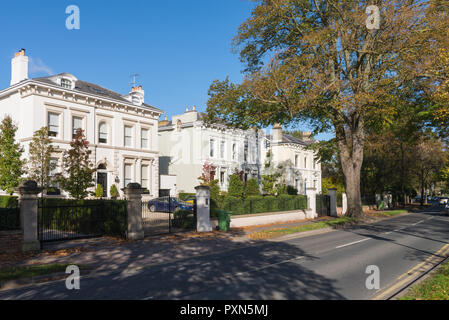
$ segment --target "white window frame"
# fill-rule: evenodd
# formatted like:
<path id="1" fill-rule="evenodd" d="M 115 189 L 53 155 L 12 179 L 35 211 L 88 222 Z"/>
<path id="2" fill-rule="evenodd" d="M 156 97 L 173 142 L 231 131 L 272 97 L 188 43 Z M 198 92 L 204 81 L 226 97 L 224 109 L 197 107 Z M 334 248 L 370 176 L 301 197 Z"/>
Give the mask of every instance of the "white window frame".
<path id="1" fill-rule="evenodd" d="M 141 138 L 140 140 L 141 148 L 146 150 L 150 149 L 150 138 L 151 134 L 150 133 L 150 129 L 146 127 L 142 127 L 141 130 Z M 147 133 L 146 140 L 147 144 L 144 148 L 143 141 L 144 141 L 143 136 L 143 132 L 146 131 Z"/>
<path id="2" fill-rule="evenodd" d="M 126 163 L 125 161 L 123 168 L 123 176 L 124 188 L 126 188 L 129 183 L 132 183 L 133 177 L 133 169 L 134 165 L 130 163 Z M 128 166 L 130 169 L 130 176 L 128 180 L 127 178 L 126 170 Z M 126 181 L 130 180 L 129 181 L 129 182 Z"/>
<path id="3" fill-rule="evenodd" d="M 214 138 L 210 138 L 209 141 L 209 154 L 210 158 L 216 158 L 217 154 L 216 153 L 216 141 L 218 141 Z"/>
<path id="4" fill-rule="evenodd" d="M 52 115 L 57 116 L 58 120 L 57 119 L 58 125 L 58 130 L 55 136 L 49 136 L 52 138 L 60 138 L 62 133 L 62 129 L 61 120 L 63 114 L 62 113 L 51 110 L 48 110 L 47 113 L 47 126 L 49 130 L 49 132 L 51 132 L 50 127 L 50 115 Z"/>
<path id="5" fill-rule="evenodd" d="M 86 123 L 86 117 L 82 115 L 76 114 L 72 114 L 71 117 L 71 138 L 73 139 L 75 136 L 74 119 L 76 118 L 80 119 L 82 124 L 80 129 L 83 130 L 84 136 L 87 137 L 87 133 L 85 128 L 86 126 L 85 121 Z"/>
<path id="6" fill-rule="evenodd" d="M 105 121 L 100 121 L 98 125 L 98 142 L 99 144 L 103 144 L 105 145 L 109 144 L 110 137 L 109 132 L 109 126 L 107 122 Z M 102 139 L 102 135 L 101 128 L 103 124 L 106 128 L 106 142 L 103 142 L 99 140 Z"/>
<path id="7" fill-rule="evenodd" d="M 135 126 L 130 124 L 124 124 L 123 135 L 123 143 L 124 147 L 131 148 L 133 148 L 135 145 L 134 140 L 135 135 L 134 130 L 135 132 Z M 130 128 L 131 132 L 131 138 L 130 136 L 131 142 L 130 146 L 129 144 L 128 146 L 126 142 L 127 142 L 126 137 L 127 139 L 126 133 L 126 129 L 129 128 Z"/>
<path id="8" fill-rule="evenodd" d="M 222 140 L 220 140 L 220 151 L 219 149 L 220 155 L 220 159 L 226 159 L 226 141 Z"/>
<path id="9" fill-rule="evenodd" d="M 144 188 L 148 190 L 150 190 L 150 165 L 148 164 L 142 164 L 141 167 L 141 184 L 142 188 Z M 143 171 L 145 167 L 147 171 L 146 178 Z M 145 187 L 144 182 L 145 180 L 147 183 L 147 185 Z"/>

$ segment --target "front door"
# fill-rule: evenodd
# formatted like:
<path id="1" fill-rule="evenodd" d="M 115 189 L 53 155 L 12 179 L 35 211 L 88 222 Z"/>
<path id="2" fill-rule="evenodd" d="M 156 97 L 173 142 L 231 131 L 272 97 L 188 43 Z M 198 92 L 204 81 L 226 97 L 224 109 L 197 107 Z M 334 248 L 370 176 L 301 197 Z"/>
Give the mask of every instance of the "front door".
<path id="1" fill-rule="evenodd" d="M 107 180 L 107 173 L 98 172 L 97 177 L 97 184 L 99 184 L 102 186 L 103 190 L 103 197 L 106 198 L 107 196 L 108 191 L 107 188 L 108 185 Z"/>

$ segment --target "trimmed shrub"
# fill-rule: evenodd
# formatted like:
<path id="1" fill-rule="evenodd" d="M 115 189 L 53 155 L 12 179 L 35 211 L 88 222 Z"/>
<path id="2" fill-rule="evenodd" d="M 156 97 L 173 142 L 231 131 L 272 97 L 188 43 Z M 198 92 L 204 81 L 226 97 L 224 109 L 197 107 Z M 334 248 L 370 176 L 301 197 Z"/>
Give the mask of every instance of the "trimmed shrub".
<path id="1" fill-rule="evenodd" d="M 196 196 L 196 193 L 179 193 L 178 198 L 179 196 L 179 199 L 183 201 L 189 197 L 190 196 Z"/>
<path id="2" fill-rule="evenodd" d="M 110 188 L 110 192 L 111 198 L 118 198 L 119 196 L 119 192 L 116 185 L 114 184 L 112 184 Z"/>
<path id="3" fill-rule="evenodd" d="M 296 189 L 296 188 L 292 186 L 288 186 L 287 189 L 288 196 L 289 195 L 298 195 L 298 189 Z"/>
<path id="4" fill-rule="evenodd" d="M 227 211 L 231 211 L 234 214 L 245 214 L 244 211 L 244 200 L 240 198 L 227 195 L 223 200 L 222 208 Z"/>
<path id="5" fill-rule="evenodd" d="M 245 200 L 228 196 L 224 198 L 222 207 L 224 210 L 231 211 L 233 215 L 240 215 L 261 213 L 286 211 L 301 210 L 307 209 L 307 196 L 299 196 L 281 195 L 278 197 L 271 196 L 265 197 L 258 196 L 249 197 Z"/>
<path id="6" fill-rule="evenodd" d="M 99 184 L 98 183 L 95 191 L 95 194 L 96 198 L 102 198 L 104 193 L 103 187 Z"/>

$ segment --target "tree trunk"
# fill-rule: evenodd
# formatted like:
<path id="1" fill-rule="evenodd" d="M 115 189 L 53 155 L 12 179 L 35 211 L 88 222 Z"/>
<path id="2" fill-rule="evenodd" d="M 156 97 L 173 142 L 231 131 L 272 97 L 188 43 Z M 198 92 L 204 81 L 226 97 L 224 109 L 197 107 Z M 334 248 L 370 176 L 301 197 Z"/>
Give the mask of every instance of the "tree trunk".
<path id="1" fill-rule="evenodd" d="M 363 211 L 361 198 L 360 185 L 360 169 L 357 169 L 362 165 L 356 162 L 350 160 L 344 166 L 342 162 L 343 171 L 345 176 L 346 185 L 347 201 L 347 211 L 346 216 L 353 217 L 359 217 L 363 215 Z"/>
<path id="2" fill-rule="evenodd" d="M 425 205 L 424 204 L 424 171 L 422 168 L 421 173 L 421 206 Z"/>
<path id="3" fill-rule="evenodd" d="M 345 179 L 347 198 L 347 211 L 346 216 L 355 218 L 363 216 L 363 212 L 360 187 L 361 170 L 363 162 L 364 140 L 364 135 L 363 122 L 360 120 L 351 126 L 351 130 L 344 130 L 344 128 L 336 126 L 336 135 L 342 169 Z"/>

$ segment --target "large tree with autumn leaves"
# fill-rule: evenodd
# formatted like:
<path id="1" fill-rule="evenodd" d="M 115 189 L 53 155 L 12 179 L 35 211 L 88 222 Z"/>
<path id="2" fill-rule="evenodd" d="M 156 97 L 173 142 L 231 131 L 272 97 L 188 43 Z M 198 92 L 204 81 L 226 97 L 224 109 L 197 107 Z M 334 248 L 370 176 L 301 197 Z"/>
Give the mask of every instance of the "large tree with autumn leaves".
<path id="1" fill-rule="evenodd" d="M 435 49 L 443 45 L 437 35 L 449 28 L 448 9 L 446 1 L 404 0 L 256 0 L 256 5 L 249 19 L 241 25 L 234 40 L 234 48 L 238 51 L 245 66 L 245 78 L 241 84 L 231 83 L 228 79 L 214 82 L 209 89 L 208 119 L 211 123 L 218 118 L 236 127 L 268 126 L 278 123 L 292 127 L 305 121 L 314 126 L 315 132 L 334 131 L 348 198 L 348 216 L 356 217 L 362 215 L 360 187 L 360 173 L 363 162 L 365 137 L 369 130 L 375 130 L 389 124 L 397 114 L 397 107 L 421 102 L 420 96 L 428 82 L 423 80 L 425 60 L 433 55 Z M 375 4 L 379 10 L 380 23 L 378 29 L 368 28 L 366 8 Z M 399 92 L 407 92 L 408 88 L 414 88 L 404 102 Z"/>

